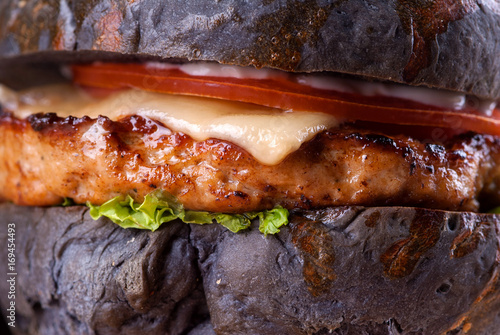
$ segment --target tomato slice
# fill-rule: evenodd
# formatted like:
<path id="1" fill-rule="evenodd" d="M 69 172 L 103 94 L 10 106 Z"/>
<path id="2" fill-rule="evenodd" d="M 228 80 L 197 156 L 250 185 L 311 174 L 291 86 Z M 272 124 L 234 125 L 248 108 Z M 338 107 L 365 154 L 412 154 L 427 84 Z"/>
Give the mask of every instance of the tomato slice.
<path id="1" fill-rule="evenodd" d="M 500 109 L 495 109 L 490 117 L 473 110 L 448 110 L 405 100 L 383 97 L 367 97 L 310 87 L 289 79 L 285 76 L 262 79 L 245 79 L 226 77 L 192 76 L 174 67 L 170 68 L 149 67 L 143 64 L 99 63 L 88 65 L 76 65 L 72 66 L 74 82 L 80 85 L 108 89 L 136 88 L 156 92 L 199 96 L 251 103 L 287 110 L 294 110 L 330 113 L 345 121 L 365 121 L 381 123 L 435 127 L 467 130 L 485 134 L 500 135 Z"/>

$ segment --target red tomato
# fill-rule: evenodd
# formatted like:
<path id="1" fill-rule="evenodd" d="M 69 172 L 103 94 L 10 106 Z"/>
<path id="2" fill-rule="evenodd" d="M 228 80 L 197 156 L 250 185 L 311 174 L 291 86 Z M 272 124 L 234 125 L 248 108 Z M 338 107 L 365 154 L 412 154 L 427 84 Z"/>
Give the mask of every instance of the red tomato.
<path id="1" fill-rule="evenodd" d="M 464 111 L 448 110 L 405 100 L 382 97 L 369 97 L 313 88 L 288 79 L 286 76 L 266 79 L 250 79 L 192 76 L 175 68 L 169 69 L 147 67 L 143 64 L 100 63 L 89 65 L 73 65 L 74 81 L 79 85 L 108 89 L 136 88 L 156 92 L 199 96 L 251 103 L 282 109 L 330 113 L 345 121 L 364 121 L 393 124 L 459 129 L 500 136 L 500 109 L 494 109 L 492 116 L 486 116 L 474 111 Z"/>

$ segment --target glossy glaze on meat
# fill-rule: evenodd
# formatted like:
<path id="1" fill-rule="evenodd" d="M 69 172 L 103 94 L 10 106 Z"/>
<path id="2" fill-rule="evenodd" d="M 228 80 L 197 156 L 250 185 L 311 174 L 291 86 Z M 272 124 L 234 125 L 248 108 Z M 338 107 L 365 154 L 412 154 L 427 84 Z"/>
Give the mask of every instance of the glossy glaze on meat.
<path id="1" fill-rule="evenodd" d="M 61 203 L 64 197 L 72 198 L 76 203 L 100 204 L 120 194 L 129 194 L 138 201 L 154 189 L 161 188 L 178 197 L 187 209 L 223 212 L 240 212 L 270 208 L 278 204 L 288 208 L 314 208 L 343 205 L 399 205 L 471 211 L 479 210 L 479 198 L 488 199 L 488 203 L 500 202 L 496 182 L 500 181 L 498 167 L 500 142 L 493 137 L 469 134 L 455 137 L 444 145 L 426 144 L 407 136 L 388 136 L 370 131 L 345 127 L 323 132 L 276 166 L 262 165 L 246 152 L 233 144 L 214 139 L 198 142 L 181 133 L 174 133 L 164 126 L 154 121 L 135 116 L 114 122 L 105 117 L 94 118 L 59 118 L 51 114 L 32 115 L 28 120 L 19 120 L 4 112 L 0 120 L 0 197 L 21 205 L 52 205 Z"/>

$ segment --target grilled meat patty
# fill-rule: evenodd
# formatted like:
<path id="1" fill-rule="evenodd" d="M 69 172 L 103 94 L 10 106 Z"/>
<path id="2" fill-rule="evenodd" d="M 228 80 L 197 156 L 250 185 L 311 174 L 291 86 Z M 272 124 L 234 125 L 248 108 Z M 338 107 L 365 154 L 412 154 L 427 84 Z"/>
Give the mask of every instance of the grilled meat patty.
<path id="1" fill-rule="evenodd" d="M 240 147 L 222 140 L 195 141 L 185 134 L 173 132 L 159 122 L 134 115 L 114 122 L 105 117 L 92 118 L 60 118 L 53 114 L 39 114 L 20 120 L 5 112 L 0 119 L 0 138 L 4 145 L 0 149 L 0 186 L 1 198 L 23 205 L 53 205 L 61 203 L 64 197 L 70 197 L 77 203 L 101 204 L 118 195 L 129 194 L 138 201 L 158 187 L 174 195 L 189 209 L 219 212 L 243 212 L 270 208 L 279 205 L 289 208 L 313 208 L 343 205 L 404 205 L 453 210 L 478 211 L 480 198 L 487 198 L 492 204 L 500 198 L 496 185 L 499 178 L 499 140 L 492 136 L 468 134 L 454 137 L 442 145 L 429 144 L 404 135 L 392 136 L 347 126 L 321 133 L 277 165 L 269 166 L 261 164 Z"/>

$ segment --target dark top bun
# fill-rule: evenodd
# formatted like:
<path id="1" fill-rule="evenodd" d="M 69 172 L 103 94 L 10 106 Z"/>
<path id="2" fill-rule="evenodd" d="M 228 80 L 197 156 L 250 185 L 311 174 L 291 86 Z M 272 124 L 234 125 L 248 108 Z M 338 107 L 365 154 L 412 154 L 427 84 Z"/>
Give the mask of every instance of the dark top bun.
<path id="1" fill-rule="evenodd" d="M 333 71 L 466 92 L 482 97 L 496 99 L 500 98 L 500 2 L 478 1 L 451 2 L 442 0 L 430 1 L 341 0 L 335 1 L 316 0 L 312 1 L 260 0 L 251 1 L 231 0 L 216 1 L 208 0 L 164 1 L 149 0 L 124 2 L 111 0 L 42 2 L 33 0 L 7 0 L 0 3 L 0 57 L 8 58 L 21 55 L 35 56 L 43 60 L 88 60 L 106 58 L 127 60 L 138 57 L 169 59 L 205 60 L 246 66 L 269 67 L 292 71 Z"/>

